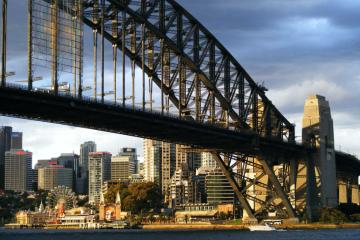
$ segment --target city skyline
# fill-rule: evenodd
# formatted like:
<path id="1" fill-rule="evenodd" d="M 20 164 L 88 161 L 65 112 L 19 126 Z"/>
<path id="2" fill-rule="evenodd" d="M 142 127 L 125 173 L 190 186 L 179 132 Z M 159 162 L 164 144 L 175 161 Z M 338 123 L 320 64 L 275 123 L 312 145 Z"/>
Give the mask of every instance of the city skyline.
<path id="1" fill-rule="evenodd" d="M 321 0 L 313 1 L 304 1 L 300 3 L 276 2 L 282 7 L 275 7 L 274 1 L 266 1 L 260 4 L 252 4 L 252 1 L 245 0 L 241 2 L 231 0 L 220 4 L 216 1 L 206 1 L 207 11 L 203 11 L 204 0 L 194 1 L 178 1 L 202 22 L 225 46 L 259 83 L 263 83 L 269 89 L 268 96 L 290 122 L 295 123 L 297 140 L 301 139 L 301 124 L 303 105 L 307 96 L 311 94 L 323 94 L 330 102 L 334 123 L 336 149 L 360 156 L 360 149 L 358 145 L 360 133 L 360 125 L 356 120 L 360 114 L 356 106 L 360 104 L 355 92 L 360 87 L 360 73 L 357 67 L 360 59 L 360 52 L 358 46 L 360 31 L 352 22 L 358 22 L 359 16 L 355 10 L 359 3 L 352 1 L 333 1 L 330 5 Z M 24 148 L 34 151 L 34 159 L 48 158 L 62 152 L 79 152 L 78 145 L 82 142 L 90 140 L 98 142 L 100 149 L 116 152 L 122 147 L 128 146 L 142 149 L 142 139 L 133 137 L 46 123 L 6 117 L 2 116 L 0 120 L 0 125 L 9 125 L 25 133 Z M 10 1 L 9 6 L 8 29 L 16 28 L 20 31 L 9 31 L 8 64 L 8 70 L 16 69 L 16 65 L 21 64 L 26 65 L 26 54 L 17 49 L 26 49 L 26 8 L 22 6 L 22 1 Z M 26 68 L 16 73 L 16 78 L 26 78 Z M 105 68 L 107 74 L 111 73 L 111 64 L 106 63 Z M 15 11 L 20 11 L 20 14 L 11 14 Z M 143 156 L 142 150 L 138 153 Z M 10 43 L 16 41 L 17 45 Z M 84 66 L 86 71 L 89 66 Z"/>

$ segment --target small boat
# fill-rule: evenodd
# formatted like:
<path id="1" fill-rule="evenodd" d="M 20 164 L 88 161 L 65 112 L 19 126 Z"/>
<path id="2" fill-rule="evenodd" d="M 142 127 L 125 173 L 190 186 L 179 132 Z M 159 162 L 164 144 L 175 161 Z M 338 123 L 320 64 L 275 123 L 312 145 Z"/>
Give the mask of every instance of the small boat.
<path id="1" fill-rule="evenodd" d="M 276 228 L 273 227 L 266 224 L 264 225 L 252 225 L 248 226 L 248 227 L 250 231 L 276 231 Z"/>

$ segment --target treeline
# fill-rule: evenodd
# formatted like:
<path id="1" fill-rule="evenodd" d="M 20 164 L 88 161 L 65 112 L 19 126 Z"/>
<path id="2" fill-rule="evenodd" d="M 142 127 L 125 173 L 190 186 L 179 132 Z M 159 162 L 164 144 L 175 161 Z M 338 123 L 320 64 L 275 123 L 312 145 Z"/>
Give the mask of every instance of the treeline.
<path id="1" fill-rule="evenodd" d="M 121 197 L 122 210 L 130 211 L 134 214 L 143 213 L 151 211 L 157 212 L 161 209 L 163 197 L 161 193 L 161 189 L 156 184 L 149 182 L 143 183 L 134 183 L 129 185 L 125 184 L 121 184 L 120 186 L 114 186 L 110 187 L 104 196 L 106 203 L 115 203 L 116 197 L 117 192 L 119 192 Z"/>

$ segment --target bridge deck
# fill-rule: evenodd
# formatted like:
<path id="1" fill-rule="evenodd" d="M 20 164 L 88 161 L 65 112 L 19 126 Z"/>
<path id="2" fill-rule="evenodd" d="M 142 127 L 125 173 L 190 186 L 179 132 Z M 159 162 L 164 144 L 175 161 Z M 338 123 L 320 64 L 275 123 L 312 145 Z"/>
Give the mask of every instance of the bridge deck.
<path id="1" fill-rule="evenodd" d="M 153 112 L 148 112 L 112 104 L 102 103 L 93 99 L 81 99 L 75 98 L 69 95 L 55 95 L 48 92 L 38 91 L 28 91 L 19 87 L 11 86 L 13 87 L 0 88 L 0 112 L 5 115 L 69 125 L 134 136 L 148 138 L 194 146 L 201 148 L 212 149 L 223 152 L 236 152 L 257 153 L 258 149 L 283 152 L 294 152 L 298 153 L 306 151 L 304 147 L 300 145 L 285 142 L 275 139 L 259 137 L 258 135 L 250 131 L 235 131 L 226 129 L 210 124 L 202 124 L 194 121 L 181 119 L 174 116 L 168 116 Z"/>

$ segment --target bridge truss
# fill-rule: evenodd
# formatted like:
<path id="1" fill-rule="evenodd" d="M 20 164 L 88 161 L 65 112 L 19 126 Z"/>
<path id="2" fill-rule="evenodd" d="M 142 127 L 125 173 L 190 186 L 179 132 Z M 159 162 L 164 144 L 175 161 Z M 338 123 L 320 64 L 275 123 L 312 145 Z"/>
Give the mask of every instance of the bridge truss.
<path id="1" fill-rule="evenodd" d="M 71 96 L 73 105 L 77 98 L 79 101 L 92 97 L 92 101 L 99 103 L 159 114 L 161 116 L 174 116 L 185 122 L 200 124 L 225 130 L 230 134 L 249 136 L 250 145 L 229 148 L 225 147 L 209 149 L 223 171 L 250 220 L 255 219 L 263 210 L 276 209 L 283 212 L 289 218 L 295 218 L 296 214 L 288 196 L 291 182 L 286 157 L 292 157 L 288 150 L 296 148 L 295 143 L 294 126 L 280 112 L 265 95 L 266 88 L 258 85 L 223 45 L 198 21 L 174 0 L 85 0 L 81 1 L 59 0 L 41 0 L 50 7 L 50 23 L 53 27 L 50 38 L 59 33 L 58 12 L 65 12 L 77 20 L 76 16 L 81 16 L 84 24 L 92 29 L 94 68 L 93 82 L 86 85 L 82 75 L 83 60 L 75 60 L 82 57 L 82 46 L 76 46 L 72 54 L 78 54 L 73 63 L 75 77 L 70 81 L 65 93 Z M 50 48 L 52 77 L 51 86 L 48 91 L 34 86 L 32 63 L 34 36 L 29 37 L 29 78 L 27 84 L 29 91 L 51 94 L 55 97 L 64 95 L 58 78 L 59 56 L 55 44 Z M 104 67 L 106 46 L 111 46 L 113 58 L 113 68 L 112 85 L 108 83 Z M 148 133 L 140 136 L 155 138 L 162 140 L 174 140 L 174 136 L 170 137 L 159 133 Z M 283 164 L 283 180 L 275 175 L 273 165 Z M 182 140 L 178 142 L 196 147 L 210 147 L 200 144 L 193 144 L 194 140 Z M 261 174 L 250 176 L 245 172 L 249 165 Z M 256 194 L 251 194 L 249 189 L 265 192 L 265 198 L 257 198 Z M 100 78 L 98 78 L 98 44 L 100 37 Z M 279 150 L 266 142 L 276 143 L 275 146 L 287 146 L 275 154 Z M 130 80 L 128 82 L 126 68 L 130 65 Z M 82 43 L 81 34 L 74 42 Z M 31 7 L 40 0 L 30 0 Z M 221 139 L 206 139 L 217 142 L 221 145 Z M 74 2 L 81 2 L 81 7 L 75 7 Z M 121 75 L 117 68 L 121 62 Z M 255 210 L 256 203 L 262 206 Z M 1 86 L 6 86 L 5 79 Z M 30 23 L 30 29 L 35 27 Z"/>

